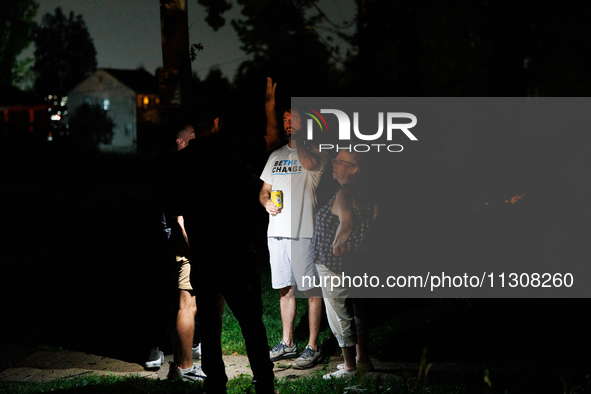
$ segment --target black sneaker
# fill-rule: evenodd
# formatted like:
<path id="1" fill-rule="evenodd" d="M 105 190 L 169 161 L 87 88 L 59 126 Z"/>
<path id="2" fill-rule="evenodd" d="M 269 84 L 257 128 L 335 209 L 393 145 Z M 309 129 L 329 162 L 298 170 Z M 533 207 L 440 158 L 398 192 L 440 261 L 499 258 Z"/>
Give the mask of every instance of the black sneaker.
<path id="1" fill-rule="evenodd" d="M 294 343 L 291 347 L 286 345 L 283 340 L 270 351 L 270 358 L 272 362 L 277 361 L 283 359 L 287 359 L 294 358 L 298 355 L 297 344 Z"/>

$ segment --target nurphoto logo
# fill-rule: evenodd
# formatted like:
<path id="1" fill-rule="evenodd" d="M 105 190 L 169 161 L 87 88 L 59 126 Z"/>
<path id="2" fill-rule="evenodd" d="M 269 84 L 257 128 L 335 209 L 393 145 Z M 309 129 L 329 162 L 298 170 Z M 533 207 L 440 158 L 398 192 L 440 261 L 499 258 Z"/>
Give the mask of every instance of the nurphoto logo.
<path id="1" fill-rule="evenodd" d="M 339 141 L 349 141 L 349 145 L 329 144 L 319 144 L 319 151 L 326 150 L 336 149 L 337 152 L 343 150 L 361 152 L 367 152 L 374 149 L 378 152 L 383 149 L 389 152 L 402 152 L 403 148 L 402 144 L 373 143 L 369 144 L 350 144 L 351 136 L 351 124 L 350 117 L 343 111 L 336 109 L 320 109 L 320 112 L 304 106 L 304 109 L 311 112 L 302 112 L 312 118 L 307 120 L 307 136 L 308 140 L 313 140 L 314 130 L 314 120 L 322 132 L 329 132 L 326 120 L 321 114 L 332 114 L 336 116 L 338 123 L 338 137 Z M 412 141 L 418 140 L 410 129 L 417 125 L 417 117 L 411 113 L 403 112 L 378 112 L 378 128 L 376 132 L 371 134 L 365 129 L 363 133 L 359 128 L 359 112 L 353 112 L 353 132 L 356 138 L 362 141 L 382 141 L 391 142 L 397 133 L 401 132 Z M 409 123 L 397 123 L 394 121 L 401 119 L 409 120 Z M 383 138 L 384 130 L 384 123 L 386 123 L 385 131 L 386 131 L 385 139 Z"/>

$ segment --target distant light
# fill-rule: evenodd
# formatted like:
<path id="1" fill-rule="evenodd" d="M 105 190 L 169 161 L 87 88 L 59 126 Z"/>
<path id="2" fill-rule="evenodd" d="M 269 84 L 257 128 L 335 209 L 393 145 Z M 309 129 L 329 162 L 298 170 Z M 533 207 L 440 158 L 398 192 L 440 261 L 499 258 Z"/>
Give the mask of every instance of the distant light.
<path id="1" fill-rule="evenodd" d="M 60 115 L 61 115 L 61 111 L 58 111 L 57 114 Z"/>
<path id="2" fill-rule="evenodd" d="M 53 139 L 53 138 L 50 134 L 47 139 L 48 141 L 52 141 Z"/>
<path id="3" fill-rule="evenodd" d="M 518 202 L 524 195 L 525 197 L 525 193 L 524 193 L 520 195 L 517 195 L 511 198 L 510 203 L 510 204 L 514 204 Z"/>
<path id="4" fill-rule="evenodd" d="M 53 102 L 54 105 L 58 105 L 58 102 L 56 101 Z"/>
<path id="5" fill-rule="evenodd" d="M 489 205 L 489 203 L 487 202 L 485 202 L 485 205 Z"/>
<path id="6" fill-rule="evenodd" d="M 108 99 L 104 99 L 103 102 L 103 110 L 106 111 L 109 109 L 110 105 L 110 100 Z"/>
<path id="7" fill-rule="evenodd" d="M 58 114 L 54 114 L 51 116 L 51 120 L 53 121 L 57 121 L 61 120 L 61 116 Z"/>
<path id="8" fill-rule="evenodd" d="M 51 112 L 52 110 L 51 106 L 49 109 L 48 107 L 48 111 Z"/>
<path id="9" fill-rule="evenodd" d="M 50 100 L 54 97 L 51 95 L 49 95 L 48 98 Z"/>
<path id="10" fill-rule="evenodd" d="M 64 113 L 64 115 L 68 115 L 69 111 L 68 113 L 68 110 L 65 110 Z"/>
<path id="11" fill-rule="evenodd" d="M 143 100 L 143 104 L 146 105 L 150 104 L 149 103 L 149 99 L 148 96 L 145 96 Z"/>

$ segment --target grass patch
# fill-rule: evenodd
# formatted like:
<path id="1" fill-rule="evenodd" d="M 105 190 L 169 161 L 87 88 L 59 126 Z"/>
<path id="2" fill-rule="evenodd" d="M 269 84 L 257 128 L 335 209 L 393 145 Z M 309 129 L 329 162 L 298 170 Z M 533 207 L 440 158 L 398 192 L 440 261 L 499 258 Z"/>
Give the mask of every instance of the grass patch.
<path id="1" fill-rule="evenodd" d="M 143 394 L 189 393 L 196 394 L 203 393 L 203 388 L 200 382 L 194 383 L 180 381 L 158 380 L 147 379 L 136 376 L 129 377 L 107 376 L 87 376 L 67 379 L 65 378 L 43 383 L 0 383 L 0 393 L 30 394 L 43 392 L 87 394 L 110 393 Z M 432 384 L 428 382 L 417 385 L 414 379 L 405 380 L 395 377 L 389 377 L 382 379 L 364 379 L 360 378 L 324 380 L 319 375 L 296 379 L 286 379 L 277 381 L 276 386 L 280 393 L 301 394 L 317 393 L 322 394 L 361 392 L 365 394 L 400 393 L 424 394 L 437 392 L 442 393 L 459 394 L 481 392 L 487 392 L 484 388 L 480 390 L 460 384 Z M 250 376 L 245 375 L 231 380 L 228 384 L 228 394 L 255 393 Z"/>
<path id="2" fill-rule="evenodd" d="M 282 340 L 282 328 L 279 298 L 279 292 L 271 287 L 271 279 L 269 270 L 263 268 L 261 274 L 263 313 L 263 322 L 266 328 L 270 348 Z M 243 338 L 239 324 L 226 303 L 223 319 L 222 344 L 222 350 L 224 354 L 236 354 L 246 355 L 246 351 Z M 296 316 L 294 324 L 294 340 L 300 345 L 299 349 L 303 350 L 309 339 L 308 312 L 308 304 L 307 299 L 297 299 L 297 305 Z M 329 341 L 333 338 L 330 328 L 327 326 L 321 330 L 319 337 L 319 343 L 322 344 Z"/>

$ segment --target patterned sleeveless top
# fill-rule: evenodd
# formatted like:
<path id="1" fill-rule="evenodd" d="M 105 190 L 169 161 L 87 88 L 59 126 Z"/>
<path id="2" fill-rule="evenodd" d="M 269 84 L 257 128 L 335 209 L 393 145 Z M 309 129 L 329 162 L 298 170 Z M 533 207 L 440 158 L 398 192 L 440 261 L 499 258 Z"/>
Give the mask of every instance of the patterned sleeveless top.
<path id="1" fill-rule="evenodd" d="M 338 189 L 328 203 L 318 210 L 316 216 L 316 220 L 313 238 L 313 244 L 314 262 L 317 264 L 322 264 L 335 273 L 340 274 L 347 271 L 349 258 L 346 256 L 334 256 L 332 246 L 337 228 L 340 222 L 339 217 L 332 212 L 332 207 L 338 193 L 342 188 L 346 188 L 354 192 L 355 196 L 355 206 L 353 209 L 353 227 L 352 232 L 346 244 L 351 245 L 351 252 L 359 252 L 363 250 L 370 226 L 373 221 L 374 208 L 374 204 L 368 200 L 364 191 L 356 189 L 353 185 L 345 184 Z"/>

